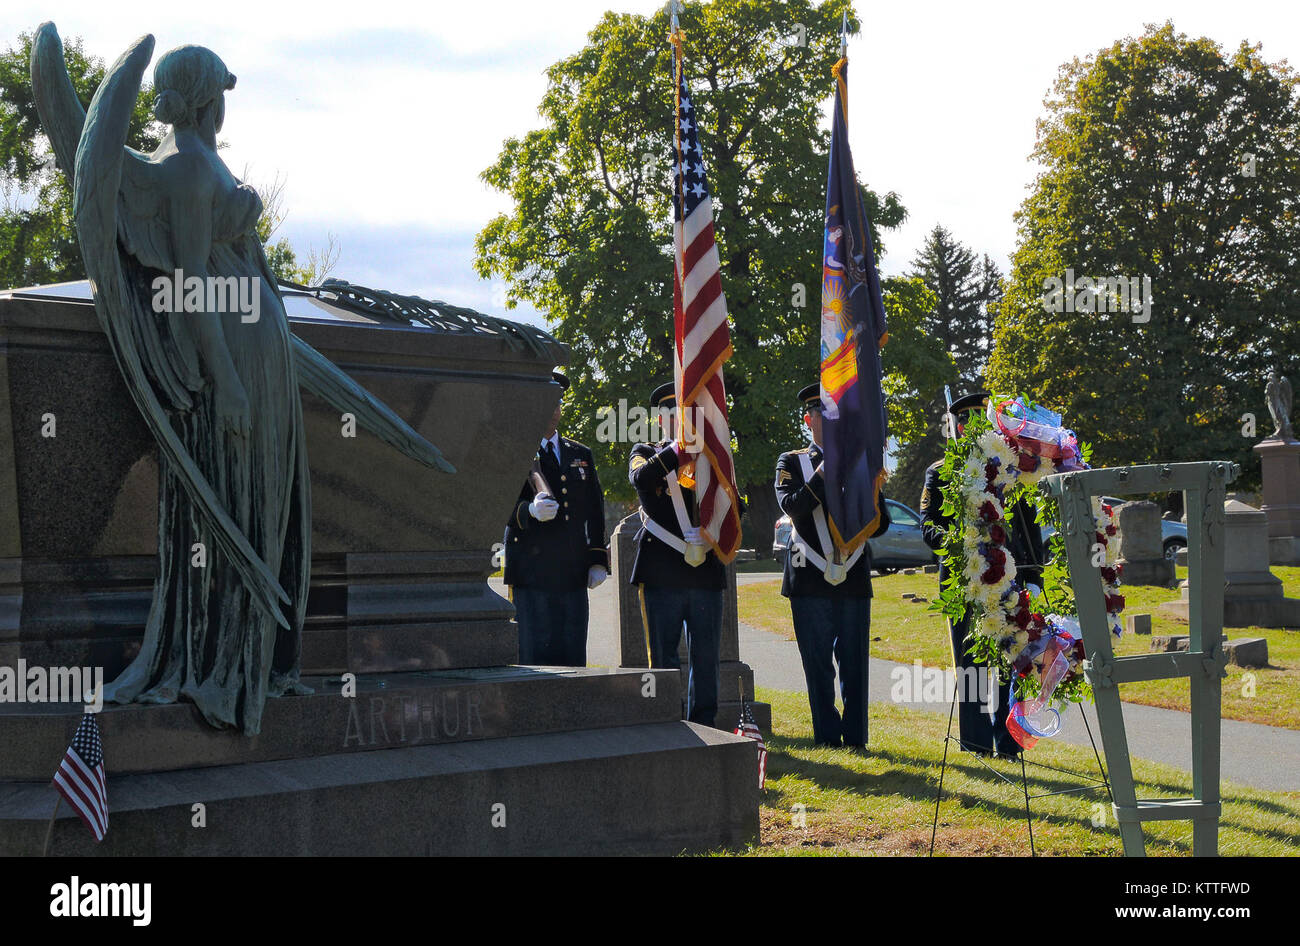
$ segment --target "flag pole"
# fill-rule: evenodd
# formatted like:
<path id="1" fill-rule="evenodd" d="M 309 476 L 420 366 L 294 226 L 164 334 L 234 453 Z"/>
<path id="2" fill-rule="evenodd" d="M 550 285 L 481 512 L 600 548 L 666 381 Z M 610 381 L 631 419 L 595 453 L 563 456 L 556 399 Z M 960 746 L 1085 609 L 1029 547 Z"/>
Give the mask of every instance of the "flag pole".
<path id="1" fill-rule="evenodd" d="M 837 83 L 841 81 L 841 64 L 847 61 L 847 7 L 842 13 L 840 60 L 832 70 L 833 75 Z M 836 565 L 844 564 L 845 556 L 838 543 L 832 542 L 832 562 Z M 847 111 L 846 102 L 842 101 L 840 106 Z"/>
<path id="2" fill-rule="evenodd" d="M 670 42 L 674 49 L 674 141 L 678 172 L 675 176 L 675 196 L 678 206 L 684 207 L 684 181 L 681 136 L 681 81 L 684 53 L 678 16 L 679 0 L 670 0 Z M 675 342 L 674 352 L 677 422 L 676 440 L 685 446 L 687 406 L 681 402 L 685 393 L 681 388 L 681 374 L 679 358 Z M 679 483 L 685 475 L 693 484 L 694 472 L 693 459 L 678 471 Z M 698 527 L 698 505 L 693 517 L 688 509 L 688 520 L 693 527 Z M 678 267 L 679 261 L 675 251 L 673 265 Z"/>
<path id="3" fill-rule="evenodd" d="M 43 852 L 43 857 L 47 857 L 51 846 L 53 829 L 62 798 L 62 797 L 56 790 L 56 802 L 47 829 Z"/>

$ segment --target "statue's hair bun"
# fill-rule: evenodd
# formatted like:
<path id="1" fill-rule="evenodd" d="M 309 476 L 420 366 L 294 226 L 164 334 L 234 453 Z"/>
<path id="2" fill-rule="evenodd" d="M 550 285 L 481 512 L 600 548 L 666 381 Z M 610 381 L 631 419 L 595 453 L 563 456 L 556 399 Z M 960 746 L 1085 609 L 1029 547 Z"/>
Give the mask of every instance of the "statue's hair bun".
<path id="1" fill-rule="evenodd" d="M 160 93 L 157 97 L 154 111 L 158 120 L 167 124 L 175 125 L 183 122 L 189 111 L 188 107 L 182 95 L 177 91 L 169 89 Z"/>

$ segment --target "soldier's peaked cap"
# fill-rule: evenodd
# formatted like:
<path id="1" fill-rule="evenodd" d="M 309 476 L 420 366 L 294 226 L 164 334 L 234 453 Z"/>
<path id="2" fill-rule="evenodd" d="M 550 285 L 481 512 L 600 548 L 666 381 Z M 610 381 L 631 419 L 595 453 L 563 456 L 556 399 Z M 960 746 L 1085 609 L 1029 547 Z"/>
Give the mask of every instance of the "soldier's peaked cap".
<path id="1" fill-rule="evenodd" d="M 954 415 L 959 415 L 969 411 L 986 407 L 990 396 L 988 391 L 978 391 L 963 395 L 953 400 L 949 411 Z"/>
<path id="2" fill-rule="evenodd" d="M 676 395 L 674 382 L 670 381 L 660 385 L 654 389 L 650 396 L 650 406 L 653 410 L 663 406 L 676 406 Z"/>
<path id="3" fill-rule="evenodd" d="M 797 397 L 800 404 L 809 410 L 819 409 L 821 406 L 821 389 L 820 382 L 816 382 L 801 389 L 798 393 Z"/>

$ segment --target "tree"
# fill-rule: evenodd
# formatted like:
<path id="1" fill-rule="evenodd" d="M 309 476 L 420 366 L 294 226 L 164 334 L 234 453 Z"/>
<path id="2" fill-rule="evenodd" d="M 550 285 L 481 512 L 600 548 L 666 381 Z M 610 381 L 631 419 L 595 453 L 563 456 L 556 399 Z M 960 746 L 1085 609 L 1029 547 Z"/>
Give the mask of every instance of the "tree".
<path id="1" fill-rule="evenodd" d="M 22 33 L 15 45 L 0 55 L 0 187 L 6 202 L 0 213 L 0 287 L 18 287 L 85 278 L 72 216 L 72 196 L 67 175 L 54 164 L 53 154 L 41 128 L 31 87 L 30 68 L 32 33 Z M 102 61 L 85 53 L 81 40 L 75 38 L 64 42 L 68 74 L 83 106 L 88 105 L 106 70 Z M 132 117 L 126 143 L 139 150 L 151 150 L 162 140 L 163 127 L 152 118 L 152 93 L 144 86 Z"/>
<path id="2" fill-rule="evenodd" d="M 909 504 L 916 504 L 923 488 L 925 470 L 942 452 L 941 414 L 945 405 L 943 386 L 952 386 L 954 396 L 983 387 L 985 366 L 991 345 L 993 310 L 1001 296 L 1002 274 L 987 254 L 980 258 L 942 226 L 936 224 L 913 261 L 913 276 L 929 289 L 934 300 L 921 325 L 922 335 L 938 344 L 948 356 L 948 363 L 929 374 L 929 384 L 916 392 L 917 407 L 924 420 L 911 437 L 899 437 L 898 464 L 889 484 L 894 497 Z"/>
<path id="3" fill-rule="evenodd" d="M 19 287 L 85 279 L 72 213 L 72 195 L 67 173 L 55 165 L 54 155 L 41 127 L 31 87 L 30 70 L 32 34 L 24 33 L 0 57 L 0 189 L 6 201 L 0 211 L 0 287 Z M 273 273 L 285 279 L 313 286 L 325 277 L 336 263 L 340 251 L 333 233 L 322 251 L 311 248 L 303 264 L 286 238 L 269 242 L 286 215 L 282 205 L 283 182 L 279 177 L 269 186 L 260 190 L 265 210 L 257 225 Z M 64 50 L 69 76 L 83 107 L 88 106 L 105 73 L 104 61 L 86 54 L 80 38 L 65 39 Z M 127 146 L 147 153 L 158 146 L 167 128 L 153 118 L 153 95 L 151 85 L 143 82 L 129 128 Z"/>
<path id="4" fill-rule="evenodd" d="M 965 388 L 976 388 L 982 385 L 984 370 L 991 344 L 993 321 L 990 309 L 1000 298 L 1002 276 L 996 265 L 986 254 L 978 260 L 973 250 L 956 240 L 946 228 L 936 224 L 913 261 L 913 271 L 936 296 L 936 305 L 925 322 L 926 330 L 939 339 L 951 356 L 956 369 L 954 382 Z"/>
<path id="5" fill-rule="evenodd" d="M 1019 234 L 1008 291 L 997 316 L 989 379 L 998 390 L 1024 391 L 1066 414 L 1067 422 L 1096 448 L 1095 465 L 1222 458 L 1242 462 L 1246 484 L 1258 479 L 1248 439 L 1242 435 L 1244 413 L 1260 414 L 1268 370 L 1296 373 L 1300 364 L 1300 288 L 1294 279 L 1300 236 L 1300 119 L 1296 76 L 1286 65 L 1263 62 L 1258 47 L 1243 43 L 1229 56 L 1208 39 L 1190 40 L 1167 23 L 1062 67 L 1039 127 L 1033 156 L 1043 169 L 1018 215 Z M 1119 276 L 1145 302 L 1144 277 L 1154 299 L 1149 312 L 1115 312 Z M 1098 290 L 1094 279 L 1117 277 Z M 1059 288 L 1072 275 L 1075 287 Z"/>
<path id="6" fill-rule="evenodd" d="M 272 243 L 272 238 L 288 216 L 284 201 L 285 179 L 278 174 L 270 183 L 257 188 L 264 207 L 255 229 L 264 248 L 270 270 L 279 279 L 311 287 L 318 285 L 331 273 L 341 253 L 341 248 L 335 235 L 328 232 L 326 246 L 322 249 L 310 248 L 305 262 L 300 263 L 297 254 L 287 238 L 281 238 Z M 243 180 L 249 180 L 249 168 L 244 168 Z"/>
<path id="7" fill-rule="evenodd" d="M 591 30 L 586 47 L 550 67 L 548 88 L 539 107 L 544 127 L 508 141 L 482 179 L 513 199 L 513 210 L 490 221 L 476 239 L 476 267 L 481 276 L 505 280 L 508 306 L 525 299 L 547 315 L 557 338 L 571 347 L 573 387 L 565 425 L 592 446 L 611 496 L 630 498 L 625 472 L 628 444 L 597 438 L 601 408 L 641 405 L 655 383 L 671 377 L 672 313 L 671 253 L 672 87 L 667 14 L 648 17 L 609 13 Z M 842 0 L 817 5 L 799 0 L 780 6 L 741 0 L 686 4 L 679 17 L 685 36 L 686 65 L 711 189 L 735 354 L 725 367 L 739 485 L 749 504 L 746 541 L 764 554 L 777 513 L 771 484 L 777 454 L 802 440 L 794 397 L 799 387 L 817 378 L 821 249 L 829 134 L 819 126 L 832 88 L 830 69 L 838 55 Z M 863 190 L 874 228 L 897 226 L 905 213 L 897 197 Z M 919 298 L 913 287 L 889 284 L 890 300 L 903 307 Z"/>

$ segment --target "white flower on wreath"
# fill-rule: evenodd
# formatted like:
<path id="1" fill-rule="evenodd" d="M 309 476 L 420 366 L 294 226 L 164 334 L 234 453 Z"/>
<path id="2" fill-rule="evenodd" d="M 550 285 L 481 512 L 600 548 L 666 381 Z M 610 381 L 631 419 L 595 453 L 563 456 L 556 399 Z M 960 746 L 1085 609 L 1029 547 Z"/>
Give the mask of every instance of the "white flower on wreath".
<path id="1" fill-rule="evenodd" d="M 1007 630 L 1007 625 L 1002 612 L 997 609 L 992 609 L 984 613 L 978 622 L 976 630 L 980 636 L 992 638 L 1000 638 Z"/>
<path id="2" fill-rule="evenodd" d="M 1017 457 L 1016 452 L 1001 434 L 995 430 L 984 431 L 977 442 L 980 450 L 987 458 L 1000 460 L 1000 469 L 1015 468 Z"/>

